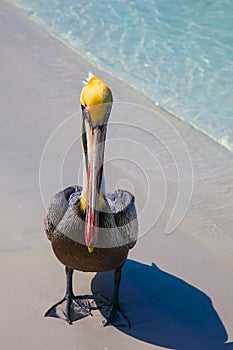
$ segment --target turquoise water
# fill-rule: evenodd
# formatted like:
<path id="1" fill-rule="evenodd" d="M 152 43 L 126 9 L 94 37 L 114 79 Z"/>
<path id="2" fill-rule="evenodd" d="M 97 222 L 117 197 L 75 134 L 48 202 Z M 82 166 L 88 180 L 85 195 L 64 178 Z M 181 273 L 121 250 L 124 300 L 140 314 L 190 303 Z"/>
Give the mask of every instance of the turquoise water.
<path id="1" fill-rule="evenodd" d="M 121 78 L 144 93 L 158 104 L 191 123 L 228 148 L 233 152 L 233 104 L 232 100 L 233 84 L 233 0 L 179 0 L 175 1 L 161 0 L 114 0 L 89 1 L 79 0 L 43 0 L 39 1 L 27 0 L 15 1 L 28 11 L 28 15 L 38 19 L 51 31 L 75 50 L 88 58 L 91 62 L 116 76 Z"/>

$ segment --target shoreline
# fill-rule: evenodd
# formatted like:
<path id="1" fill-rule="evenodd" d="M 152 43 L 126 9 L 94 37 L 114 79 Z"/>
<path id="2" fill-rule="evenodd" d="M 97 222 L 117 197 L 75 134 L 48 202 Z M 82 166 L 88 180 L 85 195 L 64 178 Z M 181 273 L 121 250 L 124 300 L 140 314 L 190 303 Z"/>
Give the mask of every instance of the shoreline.
<path id="1" fill-rule="evenodd" d="M 3 1 L 0 5 L 2 15 L 1 28 L 1 87 L 2 91 L 0 157 L 2 163 L 1 182 L 1 229 L 0 278 L 3 282 L 0 303 L 2 314 L 2 346 L 8 349 L 75 349 L 92 350 L 101 349 L 118 350 L 122 348 L 132 350 L 179 348 L 185 349 L 230 350 L 233 345 L 233 311 L 232 300 L 233 290 L 232 269 L 233 239 L 232 235 L 233 161 L 232 154 L 215 142 L 189 125 L 175 118 L 165 111 L 161 113 L 149 99 L 115 78 L 94 68 L 79 55 L 74 53 L 26 17 L 14 5 Z M 93 311 L 93 317 L 88 317 L 69 326 L 64 322 L 52 318 L 44 319 L 43 314 L 49 306 L 63 297 L 65 284 L 64 269 L 55 257 L 44 232 L 43 219 L 45 212 L 40 195 L 49 199 L 61 188 L 77 182 L 82 158 L 80 142 L 80 117 L 79 94 L 82 87 L 82 81 L 91 69 L 112 87 L 115 102 L 108 131 L 106 151 L 106 186 L 109 191 L 117 186 L 128 189 L 135 194 L 142 236 L 131 253 L 124 269 L 121 291 L 121 302 L 133 326 L 131 330 L 114 327 L 101 327 L 101 321 L 103 317 L 99 311 Z M 108 294 L 113 282 L 110 274 L 96 275 L 76 272 L 75 277 L 75 292 L 79 295 L 97 292 Z M 174 210 L 178 219 L 183 218 L 177 225 L 169 235 L 165 232 Z M 40 166 L 43 149 L 47 157 Z M 187 211 L 188 199 L 191 191 L 192 197 Z M 39 187 L 39 174 L 44 176 Z M 52 134 L 52 141 L 44 148 Z M 144 236 L 142 230 L 149 230 Z M 188 163 L 189 155 L 192 163 Z"/>
<path id="2" fill-rule="evenodd" d="M 6 3 L 10 3 L 21 11 L 24 16 L 38 26 L 49 35 L 54 39 L 61 43 L 73 53 L 88 60 L 89 64 L 101 72 L 106 73 L 125 84 L 129 87 L 133 89 L 137 93 L 144 96 L 144 98 L 150 100 L 154 107 L 157 112 L 165 115 L 169 115 L 169 117 L 174 118 L 190 126 L 199 132 L 215 142 L 221 147 L 225 149 L 233 155 L 233 145 L 229 145 L 225 142 L 219 140 L 214 136 L 210 134 L 200 127 L 196 125 L 191 121 L 189 121 L 174 112 L 168 108 L 164 107 L 152 99 L 147 95 L 140 90 L 133 84 L 131 84 L 122 77 L 117 76 L 113 71 L 109 70 L 105 70 L 101 63 L 95 61 L 94 57 L 91 58 L 83 52 L 77 50 L 64 39 L 56 34 L 55 32 L 48 27 L 46 25 L 40 18 L 28 15 L 28 10 L 21 5 L 17 3 L 13 0 L 4 0 Z"/>

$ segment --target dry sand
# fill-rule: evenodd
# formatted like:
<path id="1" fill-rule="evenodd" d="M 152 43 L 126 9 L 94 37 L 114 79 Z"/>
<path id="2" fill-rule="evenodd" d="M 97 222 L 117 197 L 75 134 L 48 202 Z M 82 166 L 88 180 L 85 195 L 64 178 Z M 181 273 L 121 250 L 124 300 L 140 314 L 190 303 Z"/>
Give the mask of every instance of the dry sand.
<path id="1" fill-rule="evenodd" d="M 159 109 L 143 96 L 111 76 L 93 67 L 81 57 L 71 51 L 26 17 L 22 11 L 4 2 L 0 2 L 1 18 L 0 55 L 1 77 L 1 136 L 0 140 L 1 178 L 1 224 L 0 267 L 1 290 L 0 299 L 0 349 L 70 349 L 107 350 L 128 349 L 137 350 L 173 348 L 183 350 L 212 350 L 233 349 L 233 278 L 232 274 L 233 260 L 232 217 L 233 195 L 233 155 L 196 130 Z M 43 230 L 44 203 L 62 186 L 78 182 L 79 161 L 81 161 L 79 94 L 82 87 L 81 83 L 89 70 L 104 79 L 112 89 L 116 102 L 111 117 L 106 154 L 106 174 L 107 188 L 112 189 L 116 186 L 126 187 L 135 193 L 139 216 L 141 238 L 131 253 L 124 269 L 121 290 L 121 302 L 132 323 L 132 330 L 110 326 L 105 328 L 101 326 L 102 315 L 98 312 L 69 326 L 64 321 L 42 317 L 46 309 L 63 296 L 65 285 L 63 266 L 54 257 Z M 100 274 L 75 273 L 75 290 L 79 295 L 99 291 L 108 296 L 112 287 L 112 273 Z M 184 215 L 182 222 L 169 234 L 165 233 L 177 199 L 177 205 L 169 228 L 174 227 Z M 194 178 L 187 154 L 177 130 L 186 144 L 192 163 Z M 192 198 L 187 213 L 185 212 L 192 189 Z"/>

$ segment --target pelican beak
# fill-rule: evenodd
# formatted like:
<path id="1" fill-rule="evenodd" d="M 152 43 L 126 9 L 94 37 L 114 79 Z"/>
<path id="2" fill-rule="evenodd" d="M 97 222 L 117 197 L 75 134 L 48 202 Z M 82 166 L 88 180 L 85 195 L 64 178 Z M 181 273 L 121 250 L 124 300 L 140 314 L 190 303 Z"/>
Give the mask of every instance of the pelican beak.
<path id="1" fill-rule="evenodd" d="M 83 119 L 86 138 L 86 149 L 85 151 L 87 159 L 86 158 L 87 176 L 87 203 L 86 210 L 85 233 L 85 242 L 88 249 L 89 253 L 92 253 L 97 243 L 98 238 L 99 226 L 99 211 L 100 191 L 102 176 L 104 156 L 104 149 L 106 133 L 106 125 L 99 125 L 93 126 L 92 123 L 91 117 L 87 110 L 83 111 Z"/>

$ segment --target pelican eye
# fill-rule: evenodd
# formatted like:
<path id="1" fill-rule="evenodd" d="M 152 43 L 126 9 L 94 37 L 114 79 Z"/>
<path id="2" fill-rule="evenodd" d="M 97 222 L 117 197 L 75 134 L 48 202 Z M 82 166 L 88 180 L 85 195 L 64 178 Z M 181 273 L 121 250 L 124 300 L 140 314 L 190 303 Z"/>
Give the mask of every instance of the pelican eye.
<path id="1" fill-rule="evenodd" d="M 81 107 L 82 111 L 84 111 L 88 112 L 88 107 L 86 103 L 86 105 L 82 105 L 81 103 Z"/>
<path id="2" fill-rule="evenodd" d="M 81 105 L 82 113 L 84 121 L 86 119 L 88 122 L 91 129 L 93 128 L 93 124 L 90 114 L 89 110 L 87 105 L 84 105 L 86 106 Z"/>

